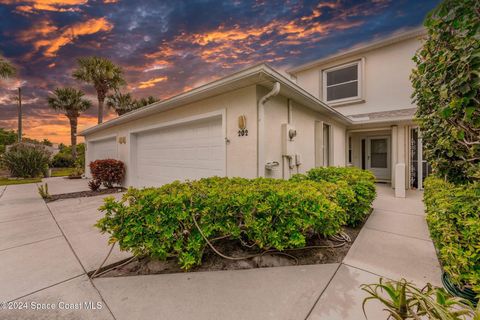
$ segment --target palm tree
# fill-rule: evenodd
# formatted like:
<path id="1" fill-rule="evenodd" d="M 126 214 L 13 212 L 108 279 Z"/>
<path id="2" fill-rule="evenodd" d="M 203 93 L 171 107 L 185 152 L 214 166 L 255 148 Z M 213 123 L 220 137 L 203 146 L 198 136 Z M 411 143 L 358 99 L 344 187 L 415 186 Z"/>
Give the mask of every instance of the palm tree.
<path id="1" fill-rule="evenodd" d="M 77 79 L 93 85 L 97 93 L 98 103 L 98 122 L 99 124 L 103 122 L 103 107 L 106 96 L 110 90 L 118 89 L 120 86 L 125 84 L 125 82 L 121 68 L 108 59 L 101 57 L 84 57 L 78 59 L 79 68 L 73 72 L 73 77 Z"/>
<path id="2" fill-rule="evenodd" d="M 107 96 L 106 104 L 107 106 L 108 107 L 112 109 L 120 116 L 126 113 L 135 109 L 136 109 L 136 102 L 132 97 L 130 93 L 126 93 L 126 94 L 119 92 L 115 92 L 115 94 L 111 94 Z"/>
<path id="3" fill-rule="evenodd" d="M 7 78 L 12 76 L 15 75 L 16 71 L 15 67 L 7 60 L 2 56 L 0 54 L 0 78 Z"/>
<path id="4" fill-rule="evenodd" d="M 77 137 L 77 132 L 78 118 L 82 112 L 83 112 L 92 106 L 92 102 L 84 98 L 84 94 L 82 91 L 69 87 L 64 88 L 59 88 L 55 89 L 52 96 L 48 97 L 48 105 L 52 108 L 58 111 L 62 111 L 70 121 L 71 133 L 72 156 L 75 161 L 77 155 L 76 151 Z"/>
<path id="5" fill-rule="evenodd" d="M 160 100 L 152 96 L 148 96 L 147 98 L 142 98 L 139 100 L 137 102 L 138 107 L 143 107 L 156 102 Z"/>

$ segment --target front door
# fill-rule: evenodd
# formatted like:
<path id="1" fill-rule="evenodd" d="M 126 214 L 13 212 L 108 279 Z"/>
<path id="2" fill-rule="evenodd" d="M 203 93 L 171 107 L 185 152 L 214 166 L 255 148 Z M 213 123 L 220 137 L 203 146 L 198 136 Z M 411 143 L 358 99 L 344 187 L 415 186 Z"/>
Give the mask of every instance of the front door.
<path id="1" fill-rule="evenodd" d="M 380 136 L 376 137 L 368 137 L 366 140 L 366 168 L 372 172 L 376 176 L 377 180 L 390 180 L 391 173 L 390 166 L 390 138 L 387 136 Z"/>

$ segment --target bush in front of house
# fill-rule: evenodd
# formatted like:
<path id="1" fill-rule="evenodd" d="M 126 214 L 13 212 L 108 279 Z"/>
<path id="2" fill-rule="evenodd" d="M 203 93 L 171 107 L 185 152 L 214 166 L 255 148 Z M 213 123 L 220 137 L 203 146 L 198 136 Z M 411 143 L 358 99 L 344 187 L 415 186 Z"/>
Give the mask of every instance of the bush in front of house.
<path id="1" fill-rule="evenodd" d="M 347 225 L 355 226 L 364 221 L 370 212 L 372 203 L 376 196 L 375 181 L 375 177 L 370 171 L 364 170 L 354 167 L 320 167 L 309 170 L 305 175 L 294 175 L 291 179 L 297 181 L 306 180 L 310 180 L 318 182 L 328 182 L 342 186 L 337 193 L 337 201 L 347 211 L 348 217 Z"/>
<path id="2" fill-rule="evenodd" d="M 71 154 L 62 153 L 58 153 L 53 157 L 52 162 L 52 167 L 57 168 L 70 168 L 75 166 L 75 161 L 72 156 Z"/>
<path id="3" fill-rule="evenodd" d="M 46 174 L 49 167 L 50 157 L 50 153 L 41 145 L 25 143 L 16 143 L 10 147 L 8 151 L 1 156 L 1 163 L 10 173 L 13 177 L 30 178 L 38 177 Z"/>
<path id="4" fill-rule="evenodd" d="M 456 185 L 435 177 L 428 177 L 424 184 L 424 201 L 426 208 L 428 224 L 431 236 L 437 249 L 444 270 L 449 276 L 452 282 L 461 287 L 468 287 L 480 295 L 480 183 L 475 183 Z"/>
<path id="5" fill-rule="evenodd" d="M 257 179 L 227 178 L 214 177 L 183 183 L 177 181 L 159 188 L 129 189 L 120 202 L 111 197 L 106 199 L 101 209 L 106 215 L 96 223 L 99 229 L 110 234 L 110 239 L 118 242 L 121 249 L 130 251 L 137 256 L 147 256 L 162 260 L 173 256 L 177 257 L 179 265 L 186 270 L 201 263 L 203 252 L 208 245 L 195 224 L 195 220 L 207 239 L 229 238 L 261 252 L 270 249 L 281 250 L 305 246 L 307 239 L 318 235 L 329 236 L 340 232 L 347 219 L 346 212 L 334 201 L 337 188 L 334 184 L 326 182 L 303 181 L 299 182 L 261 178 Z"/>
<path id="6" fill-rule="evenodd" d="M 90 169 L 93 179 L 99 181 L 107 188 L 112 188 L 114 184 L 122 184 L 125 174 L 125 167 L 123 162 L 118 160 L 112 159 L 105 159 L 103 160 L 98 160 L 94 161 L 89 164 Z"/>

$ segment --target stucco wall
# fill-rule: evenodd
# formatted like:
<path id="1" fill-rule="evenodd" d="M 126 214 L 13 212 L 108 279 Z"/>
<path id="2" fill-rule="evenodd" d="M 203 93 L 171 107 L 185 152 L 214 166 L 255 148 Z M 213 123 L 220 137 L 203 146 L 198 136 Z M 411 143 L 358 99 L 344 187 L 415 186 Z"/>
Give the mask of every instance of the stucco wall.
<path id="1" fill-rule="evenodd" d="M 412 38 L 397 43 L 373 50 L 344 59 L 338 60 L 300 72 L 296 75 L 298 84 L 317 97 L 322 99 L 322 70 L 347 63 L 363 59 L 364 63 L 363 86 L 363 102 L 335 106 L 335 108 L 346 115 L 359 114 L 416 107 L 411 101 L 412 87 L 409 78 L 411 71 L 414 66 L 412 59 L 416 51 L 421 45 L 420 39 Z"/>
<path id="2" fill-rule="evenodd" d="M 226 168 L 227 176 L 238 176 L 250 178 L 256 177 L 257 173 L 257 129 L 256 86 L 250 86 L 241 89 L 180 107 L 126 123 L 91 134 L 86 137 L 87 147 L 86 163 L 88 167 L 91 155 L 88 151 L 88 145 L 90 140 L 114 135 L 127 138 L 126 144 L 118 144 L 118 138 L 117 141 L 118 159 L 124 162 L 127 168 L 127 172 L 126 185 L 130 185 L 134 182 L 132 177 L 129 174 L 128 168 L 130 164 L 130 142 L 129 131 L 190 117 L 224 109 L 226 116 L 226 137 L 229 141 L 226 147 Z M 238 131 L 238 117 L 245 114 L 247 121 L 248 136 L 239 137 L 237 133 Z"/>
<path id="3" fill-rule="evenodd" d="M 337 166 L 345 166 L 345 127 L 334 120 L 297 103 L 292 102 L 292 124 L 298 133 L 294 140 L 294 149 L 301 157 L 301 164 L 298 168 L 298 173 L 304 173 L 315 166 L 315 123 L 319 121 L 324 121 L 332 126 L 332 165 Z M 286 161 L 282 157 L 282 132 L 281 125 L 288 122 L 288 99 L 280 95 L 268 101 L 265 105 L 265 162 L 276 161 L 281 165 L 273 170 L 266 171 L 266 177 L 282 178 L 282 176 L 286 178 L 297 172 L 297 166 L 293 169 L 289 169 Z M 258 89 L 258 99 L 262 96 L 266 94 L 269 90 L 259 86 Z M 282 169 L 283 160 L 285 163 Z"/>

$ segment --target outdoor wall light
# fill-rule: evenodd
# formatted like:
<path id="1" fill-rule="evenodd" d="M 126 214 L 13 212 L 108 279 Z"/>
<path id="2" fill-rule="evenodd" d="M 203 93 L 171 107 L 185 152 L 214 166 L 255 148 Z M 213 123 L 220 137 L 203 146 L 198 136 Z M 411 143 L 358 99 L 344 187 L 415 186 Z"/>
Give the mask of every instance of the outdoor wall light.
<path id="1" fill-rule="evenodd" d="M 126 138 L 124 135 L 123 137 L 119 137 L 118 139 L 118 143 L 121 144 L 126 144 Z"/>

